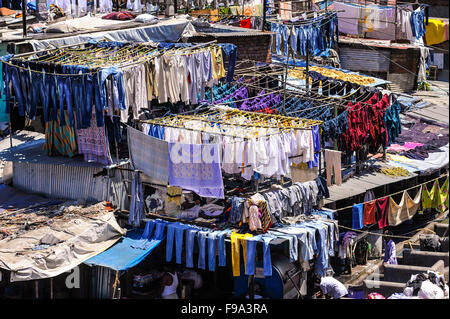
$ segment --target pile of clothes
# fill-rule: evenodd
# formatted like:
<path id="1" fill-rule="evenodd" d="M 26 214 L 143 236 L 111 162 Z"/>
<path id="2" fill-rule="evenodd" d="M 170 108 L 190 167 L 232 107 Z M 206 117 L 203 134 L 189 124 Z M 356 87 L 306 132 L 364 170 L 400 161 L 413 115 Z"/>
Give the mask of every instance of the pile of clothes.
<path id="1" fill-rule="evenodd" d="M 449 288 L 445 281 L 444 276 L 436 272 L 430 271 L 429 270 L 425 273 L 418 274 L 416 275 L 412 275 L 410 279 L 407 283 L 403 293 L 406 297 L 416 296 L 422 299 L 444 299 L 449 298 Z"/>

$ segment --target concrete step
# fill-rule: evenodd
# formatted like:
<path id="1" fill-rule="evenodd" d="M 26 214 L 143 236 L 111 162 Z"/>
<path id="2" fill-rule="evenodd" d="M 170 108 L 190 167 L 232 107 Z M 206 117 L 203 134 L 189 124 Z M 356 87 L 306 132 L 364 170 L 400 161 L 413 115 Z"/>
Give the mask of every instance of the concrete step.
<path id="1" fill-rule="evenodd" d="M 438 223 L 437 222 L 434 226 L 434 231 L 439 237 L 443 237 L 445 232 L 448 228 L 448 224 Z"/>
<path id="2" fill-rule="evenodd" d="M 416 266 L 406 265 L 395 265 L 387 264 L 383 265 L 384 271 L 383 270 L 384 277 L 384 281 L 389 282 L 406 283 L 411 277 L 411 275 L 427 272 L 429 270 L 436 271 L 442 273 L 444 272 L 444 261 L 439 259 L 433 266 L 429 267 Z"/>
<path id="3" fill-rule="evenodd" d="M 367 295 L 373 292 L 376 292 L 386 297 L 387 298 L 393 294 L 396 293 L 402 293 L 405 287 L 406 287 L 406 283 L 389 282 L 374 280 L 364 280 L 363 284 L 364 288 L 364 297 L 367 298 Z"/>
<path id="4" fill-rule="evenodd" d="M 414 250 L 408 250 L 406 248 L 403 252 L 403 265 L 412 265 L 424 267 L 432 267 L 437 261 L 442 260 L 444 261 L 444 266 L 447 267 L 449 266 L 449 256 L 448 252 L 433 252 Z"/>

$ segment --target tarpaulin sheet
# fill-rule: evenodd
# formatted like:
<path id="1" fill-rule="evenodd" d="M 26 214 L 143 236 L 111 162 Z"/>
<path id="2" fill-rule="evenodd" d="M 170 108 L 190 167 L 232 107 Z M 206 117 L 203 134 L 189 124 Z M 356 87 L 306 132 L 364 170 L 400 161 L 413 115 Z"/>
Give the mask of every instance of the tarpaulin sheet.
<path id="1" fill-rule="evenodd" d="M 127 235 L 122 238 L 122 239 L 109 249 L 86 261 L 85 264 L 92 266 L 103 266 L 117 271 L 126 270 L 135 266 L 141 262 L 146 257 L 161 243 L 162 239 L 141 239 L 142 235 L 142 232 L 137 230 L 127 231 Z"/>
<path id="2" fill-rule="evenodd" d="M 71 45 L 88 42 L 90 40 L 101 40 L 105 39 L 111 41 L 134 42 L 176 42 L 181 38 L 183 34 L 190 34 L 196 30 L 188 20 L 184 19 L 170 19 L 172 20 L 162 21 L 157 24 L 134 28 L 129 28 L 120 30 L 96 32 L 81 34 L 76 36 L 64 37 L 54 39 L 42 40 L 30 40 L 29 42 L 35 51 L 56 47 L 60 47 L 66 45 Z"/>
<path id="3" fill-rule="evenodd" d="M 97 217 L 90 217 L 76 216 L 68 221 L 62 220 L 53 223 L 24 233 L 14 238 L 7 238 L 0 241 L 0 267 L 11 272 L 10 281 L 21 281 L 43 279 L 57 276 L 72 269 L 85 261 L 109 248 L 126 233 L 118 224 L 113 213 L 109 212 Z M 43 238 L 50 236 L 59 242 L 46 248 L 37 250 L 32 249 L 39 246 Z"/>

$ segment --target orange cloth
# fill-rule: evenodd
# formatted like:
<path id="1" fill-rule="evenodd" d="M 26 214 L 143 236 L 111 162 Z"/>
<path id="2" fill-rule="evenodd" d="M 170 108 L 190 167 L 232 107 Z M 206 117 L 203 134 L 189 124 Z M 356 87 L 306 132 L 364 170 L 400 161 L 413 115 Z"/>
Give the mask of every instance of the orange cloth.
<path id="1" fill-rule="evenodd" d="M 375 224 L 376 222 L 376 210 L 375 201 L 372 201 L 364 204 L 363 213 L 363 226 Z"/>
<path id="2" fill-rule="evenodd" d="M 0 16 L 7 16 L 11 15 L 16 14 L 16 11 L 10 9 L 5 7 L 1 7 L 0 10 Z"/>

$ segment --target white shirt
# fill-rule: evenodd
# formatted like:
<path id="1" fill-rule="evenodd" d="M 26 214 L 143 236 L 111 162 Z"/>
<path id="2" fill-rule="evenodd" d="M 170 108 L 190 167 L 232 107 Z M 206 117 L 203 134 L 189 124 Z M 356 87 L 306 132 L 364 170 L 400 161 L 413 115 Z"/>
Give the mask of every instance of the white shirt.
<path id="1" fill-rule="evenodd" d="M 341 282 L 336 279 L 332 277 L 321 277 L 320 287 L 323 293 L 332 297 L 335 299 L 340 298 L 348 294 L 348 292 L 346 288 Z"/>
<path id="2" fill-rule="evenodd" d="M 168 273 L 169 274 L 172 276 L 172 284 L 168 286 L 165 286 L 163 291 L 161 295 L 162 295 L 162 297 L 177 293 L 178 281 L 178 277 L 176 273 L 175 274 L 175 275 Z"/>

